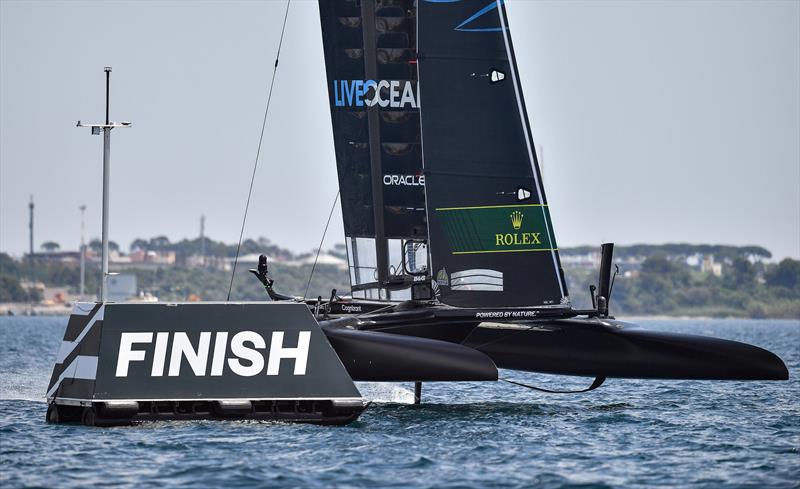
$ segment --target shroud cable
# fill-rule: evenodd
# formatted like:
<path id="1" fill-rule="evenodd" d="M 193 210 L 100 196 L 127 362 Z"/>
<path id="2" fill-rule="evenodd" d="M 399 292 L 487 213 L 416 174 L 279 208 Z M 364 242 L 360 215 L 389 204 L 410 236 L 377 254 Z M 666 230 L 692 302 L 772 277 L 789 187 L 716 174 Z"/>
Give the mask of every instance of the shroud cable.
<path id="1" fill-rule="evenodd" d="M 261 149 L 268 114 L 279 60 L 280 53 L 283 41 L 291 0 L 287 0 L 282 27 L 273 70 L 272 78 L 270 83 L 266 105 L 254 164 L 242 224 L 230 281 L 229 289 L 227 295 L 226 302 L 230 301 L 231 292 L 235 275 L 248 212 Z"/>
<path id="2" fill-rule="evenodd" d="M 323 245 L 324 241 L 335 207 L 340 195 L 340 191 L 337 191 L 337 193 L 331 208 L 324 230 L 312 267 L 305 291 L 302 300 L 305 301 L 315 269 L 320 252 Z"/>

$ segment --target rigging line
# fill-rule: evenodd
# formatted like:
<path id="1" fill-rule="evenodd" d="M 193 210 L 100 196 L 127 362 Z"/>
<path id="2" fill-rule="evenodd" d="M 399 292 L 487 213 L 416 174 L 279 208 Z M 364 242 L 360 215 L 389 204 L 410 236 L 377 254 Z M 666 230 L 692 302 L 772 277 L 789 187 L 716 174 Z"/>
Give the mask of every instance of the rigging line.
<path id="1" fill-rule="evenodd" d="M 238 262 L 247 216 L 251 199 L 260 153 L 272 95 L 279 59 L 281 49 L 283 41 L 291 0 L 287 0 L 281 32 L 279 42 L 276 53 L 276 58 L 270 83 L 262 125 L 255 159 L 242 224 L 230 281 L 226 302 L 230 301 L 231 292 Z"/>
<path id="2" fill-rule="evenodd" d="M 310 285 L 315 269 L 319 255 L 324 242 L 325 237 L 337 202 L 339 198 L 340 192 L 338 190 L 331 208 L 324 230 L 312 267 L 304 294 L 302 300 L 304 301 L 307 295 Z"/>
<path id="3" fill-rule="evenodd" d="M 620 271 L 619 265 L 615 264 L 615 271 L 612 277 L 609 291 L 606 305 L 610 304 L 610 299 L 612 295 L 615 281 L 617 275 Z"/>
<path id="4" fill-rule="evenodd" d="M 606 377 L 598 374 L 594 379 L 591 385 L 586 388 L 578 390 L 555 390 L 538 387 L 505 378 L 500 378 L 499 380 L 515 385 L 537 391 L 546 393 L 559 394 L 574 394 L 588 392 L 600 387 L 605 381 Z"/>
<path id="5" fill-rule="evenodd" d="M 362 316 L 375 314 L 383 312 L 395 308 L 396 304 L 392 304 L 388 305 L 372 311 L 369 311 L 353 315 L 354 317 L 358 317 Z"/>

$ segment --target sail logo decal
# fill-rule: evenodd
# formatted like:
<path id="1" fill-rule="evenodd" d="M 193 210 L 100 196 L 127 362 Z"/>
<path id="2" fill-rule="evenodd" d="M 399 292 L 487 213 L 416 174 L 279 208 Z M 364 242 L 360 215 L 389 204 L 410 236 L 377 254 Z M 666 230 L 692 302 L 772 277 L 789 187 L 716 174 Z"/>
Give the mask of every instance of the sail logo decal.
<path id="1" fill-rule="evenodd" d="M 513 205 L 443 208 L 437 208 L 436 212 L 450 247 L 452 254 L 552 251 L 557 249 L 554 237 L 546 231 L 551 228 L 548 206 L 539 204 L 520 204 Z"/>
<path id="2" fill-rule="evenodd" d="M 172 377 L 181 376 L 182 363 L 187 363 L 189 368 L 195 376 L 222 376 L 225 369 L 238 376 L 249 377 L 261 374 L 265 366 L 264 355 L 259 351 L 267 347 L 264 337 L 253 331 L 240 331 L 228 339 L 228 332 L 216 332 L 212 346 L 212 332 L 201 332 L 196 349 L 185 332 L 121 332 L 115 377 L 128 377 L 129 368 L 136 362 L 148 362 L 148 353 L 153 352 L 149 362 L 150 377 L 161 377 L 165 375 Z M 281 360 L 288 359 L 294 360 L 293 376 L 306 375 L 311 331 L 300 331 L 296 347 L 284 347 L 284 331 L 273 331 L 266 363 L 266 376 L 276 376 L 280 374 Z M 154 348 L 147 348 L 155 339 Z M 226 356 L 229 349 L 233 356 Z"/>
<path id="3" fill-rule="evenodd" d="M 495 234 L 496 246 L 508 246 L 522 244 L 524 245 L 529 244 L 541 244 L 541 232 L 532 233 L 499 233 Z M 523 221 L 524 215 L 521 211 L 515 210 L 510 215 L 510 219 L 514 230 L 517 231 L 521 229 Z"/>
<path id="4" fill-rule="evenodd" d="M 502 31 L 503 27 L 501 26 L 494 26 L 488 25 L 484 26 L 478 25 L 482 17 L 491 17 L 485 15 L 497 9 L 499 3 L 501 6 L 505 0 L 492 0 L 490 3 L 479 10 L 456 26 L 453 30 L 464 32 L 497 32 Z M 457 3 L 462 0 L 425 0 L 430 3 Z"/>
<path id="5" fill-rule="evenodd" d="M 367 107 L 418 108 L 419 102 L 414 83 L 407 80 L 333 80 L 333 94 L 335 107 Z"/>
<path id="6" fill-rule="evenodd" d="M 440 269 L 437 273 L 435 282 L 440 286 L 449 286 L 449 278 L 446 269 L 442 268 L 444 269 Z"/>
<path id="7" fill-rule="evenodd" d="M 495 69 L 493 69 L 490 75 L 490 82 L 492 83 L 496 83 L 500 82 L 504 80 L 506 76 L 505 73 Z"/>
<path id="8" fill-rule="evenodd" d="M 425 186 L 425 175 L 404 175 L 388 174 L 383 176 L 383 182 L 385 186 Z"/>
<path id="9" fill-rule="evenodd" d="M 513 229 L 518 231 L 521 227 L 524 215 L 522 212 L 518 211 L 513 211 L 510 215 L 511 220 Z"/>

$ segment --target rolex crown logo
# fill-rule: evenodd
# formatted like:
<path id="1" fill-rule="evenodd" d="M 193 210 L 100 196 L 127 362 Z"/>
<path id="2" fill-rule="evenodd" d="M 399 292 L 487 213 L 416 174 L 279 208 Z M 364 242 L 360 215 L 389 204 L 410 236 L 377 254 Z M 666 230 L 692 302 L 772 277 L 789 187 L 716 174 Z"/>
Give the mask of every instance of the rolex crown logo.
<path id="1" fill-rule="evenodd" d="M 514 229 L 515 230 L 519 230 L 521 227 L 524 215 L 519 211 L 513 211 L 510 215 L 512 225 Z"/>

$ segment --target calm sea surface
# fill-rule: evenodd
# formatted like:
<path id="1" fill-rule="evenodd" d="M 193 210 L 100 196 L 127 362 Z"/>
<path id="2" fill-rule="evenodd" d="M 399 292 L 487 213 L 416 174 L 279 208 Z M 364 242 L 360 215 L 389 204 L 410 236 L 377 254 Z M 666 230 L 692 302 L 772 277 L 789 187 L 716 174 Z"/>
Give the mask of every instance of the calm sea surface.
<path id="1" fill-rule="evenodd" d="M 67 318 L 0 318 L 0 487 L 167 486 L 204 487 L 326 487 L 337 486 L 504 487 L 509 486 L 554 488 L 577 487 L 800 487 L 800 321 L 747 321 L 741 320 L 641 321 L 646 328 L 710 335 L 752 343 L 776 352 L 789 366 L 790 382 L 726 382 L 610 380 L 595 392 L 570 396 L 540 394 L 505 383 L 425 384 L 422 406 L 411 406 L 411 384 L 358 384 L 366 398 L 377 401 L 354 423 L 344 428 L 249 422 L 159 422 L 130 427 L 106 428 L 45 424 L 44 392 Z M 577 387 L 590 379 L 564 378 L 505 371 L 502 376 L 540 385 Z"/>

